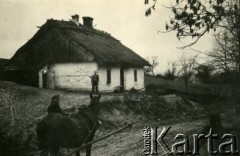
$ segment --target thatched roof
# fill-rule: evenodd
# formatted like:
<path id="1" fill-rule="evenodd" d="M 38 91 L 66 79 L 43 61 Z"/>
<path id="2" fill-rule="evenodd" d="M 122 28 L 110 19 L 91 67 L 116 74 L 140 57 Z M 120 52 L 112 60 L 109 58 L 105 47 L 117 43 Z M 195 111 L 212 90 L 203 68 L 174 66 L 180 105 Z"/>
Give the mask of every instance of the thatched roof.
<path id="1" fill-rule="evenodd" d="M 53 20 L 51 19 L 46 22 L 40 29 L 26 44 L 21 47 L 11 59 L 8 64 L 6 69 L 21 69 L 40 68 L 48 64 L 67 62 L 91 62 L 95 61 L 101 65 L 124 66 L 128 67 L 143 66 L 149 66 L 148 62 L 141 57 L 130 49 L 125 46 L 121 44 L 121 42 L 114 38 L 110 35 L 108 33 L 81 25 L 77 26 L 74 22 L 69 21 L 65 21 Z"/>

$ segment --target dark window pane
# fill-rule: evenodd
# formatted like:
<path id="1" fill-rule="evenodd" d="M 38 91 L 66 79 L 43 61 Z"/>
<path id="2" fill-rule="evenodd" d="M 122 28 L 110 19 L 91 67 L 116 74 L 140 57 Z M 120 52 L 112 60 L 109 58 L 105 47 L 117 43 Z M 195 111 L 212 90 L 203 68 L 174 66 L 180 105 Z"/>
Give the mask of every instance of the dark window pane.
<path id="1" fill-rule="evenodd" d="M 137 70 L 134 70 L 134 82 L 137 82 Z"/>
<path id="2" fill-rule="evenodd" d="M 111 84 L 111 69 L 107 69 L 107 84 Z"/>

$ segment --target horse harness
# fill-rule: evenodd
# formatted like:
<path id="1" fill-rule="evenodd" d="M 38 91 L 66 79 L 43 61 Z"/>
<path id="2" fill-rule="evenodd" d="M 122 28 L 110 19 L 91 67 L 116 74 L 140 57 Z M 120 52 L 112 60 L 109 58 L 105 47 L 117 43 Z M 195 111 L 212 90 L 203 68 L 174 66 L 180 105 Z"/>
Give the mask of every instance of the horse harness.
<path id="1" fill-rule="evenodd" d="M 87 128 L 89 133 L 88 134 L 88 135 L 84 140 L 83 142 L 85 142 L 89 137 L 92 133 L 92 132 L 96 126 L 98 122 L 98 120 L 93 118 L 88 112 L 84 111 L 82 111 L 82 115 L 83 113 L 84 115 L 85 116 L 89 119 L 94 122 L 94 124 L 92 128 L 90 130 L 90 128 L 84 120 L 79 114 L 76 114 L 76 115 L 78 118 L 79 119 L 83 122 L 85 127 Z"/>

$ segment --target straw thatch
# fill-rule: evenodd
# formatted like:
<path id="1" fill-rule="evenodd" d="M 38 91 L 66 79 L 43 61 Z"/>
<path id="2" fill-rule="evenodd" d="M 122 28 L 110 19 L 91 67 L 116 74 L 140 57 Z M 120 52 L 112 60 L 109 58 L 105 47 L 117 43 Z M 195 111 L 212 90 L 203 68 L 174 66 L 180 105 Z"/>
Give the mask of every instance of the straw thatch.
<path id="1" fill-rule="evenodd" d="M 5 66 L 9 60 L 9 59 L 0 58 L 0 79 L 1 79 L 3 72 Z"/>
<path id="2" fill-rule="evenodd" d="M 9 60 L 9 59 L 0 58 L 0 68 L 6 64 Z"/>
<path id="3" fill-rule="evenodd" d="M 40 29 L 26 44 L 21 47 L 11 59 L 7 65 L 6 70 L 17 69 L 38 69 L 48 64 L 70 62 L 91 62 L 95 61 L 100 65 L 123 66 L 128 67 L 134 67 L 139 66 L 141 67 L 149 65 L 147 61 L 142 58 L 131 50 L 123 45 L 117 40 L 105 32 L 101 31 L 81 25 L 77 26 L 74 22 L 69 21 L 65 21 L 53 20 L 51 19 L 46 22 Z"/>

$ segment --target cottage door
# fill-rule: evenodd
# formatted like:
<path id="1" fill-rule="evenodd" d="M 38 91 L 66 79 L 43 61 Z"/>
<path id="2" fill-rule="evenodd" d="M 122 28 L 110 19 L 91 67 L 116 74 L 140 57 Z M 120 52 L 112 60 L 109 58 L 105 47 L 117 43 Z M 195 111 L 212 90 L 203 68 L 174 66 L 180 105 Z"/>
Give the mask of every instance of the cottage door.
<path id="1" fill-rule="evenodd" d="M 125 88 L 124 83 L 124 69 L 122 66 L 120 69 L 120 91 L 124 91 L 124 86 Z"/>

